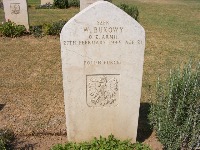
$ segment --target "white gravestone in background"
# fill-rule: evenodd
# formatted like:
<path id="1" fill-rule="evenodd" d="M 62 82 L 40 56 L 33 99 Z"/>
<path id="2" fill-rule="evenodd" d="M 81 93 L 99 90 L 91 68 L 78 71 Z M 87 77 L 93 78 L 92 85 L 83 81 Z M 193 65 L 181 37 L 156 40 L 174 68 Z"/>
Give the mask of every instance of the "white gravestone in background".
<path id="1" fill-rule="evenodd" d="M 102 0 L 80 0 L 80 11 L 92 4 L 98 1 L 104 1 Z"/>
<path id="2" fill-rule="evenodd" d="M 48 3 L 53 4 L 54 0 L 41 0 L 41 5 L 48 4 Z"/>
<path id="3" fill-rule="evenodd" d="M 91 5 L 79 13 L 67 22 L 63 28 L 60 36 L 61 40 L 61 49 L 62 65 L 65 107 L 68 140 L 77 142 L 90 140 L 94 137 L 98 137 L 101 135 L 105 137 L 111 134 L 122 140 L 128 139 L 132 139 L 132 143 L 136 141 L 140 102 L 142 81 L 143 65 L 145 42 L 145 32 L 142 26 L 136 21 L 119 8 L 109 2 L 101 1 Z"/>
<path id="4" fill-rule="evenodd" d="M 24 25 L 28 31 L 29 29 L 29 23 L 28 16 L 27 5 L 27 1 L 25 0 L 3 0 L 3 1 L 5 16 L 6 21 L 10 20 L 10 21 L 14 22 L 19 25 Z"/>

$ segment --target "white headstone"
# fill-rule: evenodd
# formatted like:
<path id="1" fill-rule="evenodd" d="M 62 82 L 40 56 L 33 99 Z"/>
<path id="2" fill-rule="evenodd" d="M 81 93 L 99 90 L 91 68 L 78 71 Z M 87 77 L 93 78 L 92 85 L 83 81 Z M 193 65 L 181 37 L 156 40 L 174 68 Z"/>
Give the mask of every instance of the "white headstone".
<path id="1" fill-rule="evenodd" d="M 98 1 L 104 1 L 102 0 L 80 0 L 80 11 L 92 4 Z"/>
<path id="2" fill-rule="evenodd" d="M 49 4 L 53 4 L 54 0 L 41 0 L 41 5 L 47 4 L 51 3 Z"/>
<path id="3" fill-rule="evenodd" d="M 10 20 L 10 21 L 14 22 L 19 25 L 24 25 L 28 31 L 29 29 L 29 23 L 28 16 L 27 5 L 27 1 L 25 0 L 3 0 L 3 1 L 5 16 L 6 21 Z"/>
<path id="4" fill-rule="evenodd" d="M 132 139 L 132 143 L 136 140 L 140 102 L 142 81 L 143 65 L 145 42 L 145 32 L 142 26 L 135 20 L 113 4 L 104 1 L 94 3 L 79 13 L 67 22 L 63 28 L 61 34 L 61 49 L 62 65 L 64 94 L 66 118 L 68 140 L 77 142 L 90 140 L 94 137 L 98 137 L 101 135 L 105 137 L 111 134 L 111 133 L 116 137 L 123 140 L 128 139 Z"/>

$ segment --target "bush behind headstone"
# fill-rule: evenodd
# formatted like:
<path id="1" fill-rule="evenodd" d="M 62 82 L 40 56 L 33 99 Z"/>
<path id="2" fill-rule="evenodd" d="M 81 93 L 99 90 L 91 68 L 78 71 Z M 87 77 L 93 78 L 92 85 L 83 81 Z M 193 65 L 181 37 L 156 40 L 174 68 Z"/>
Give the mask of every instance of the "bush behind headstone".
<path id="1" fill-rule="evenodd" d="M 68 2 L 68 0 L 54 0 L 54 1 L 53 5 L 58 8 L 63 9 L 68 8 L 69 7 Z"/>
<path id="2" fill-rule="evenodd" d="M 123 3 L 118 6 L 118 7 L 124 11 L 129 15 L 135 19 L 137 22 L 139 19 L 139 11 L 137 7 L 138 6 L 130 6 L 126 4 Z"/>
<path id="3" fill-rule="evenodd" d="M 69 0 L 69 7 L 80 7 L 80 0 Z"/>

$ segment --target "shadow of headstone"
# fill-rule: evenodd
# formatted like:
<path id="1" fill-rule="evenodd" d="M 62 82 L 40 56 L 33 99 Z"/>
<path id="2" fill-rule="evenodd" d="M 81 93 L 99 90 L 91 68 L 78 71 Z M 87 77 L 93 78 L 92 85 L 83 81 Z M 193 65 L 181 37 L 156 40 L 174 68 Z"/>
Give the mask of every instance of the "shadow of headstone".
<path id="1" fill-rule="evenodd" d="M 150 111 L 150 104 L 148 103 L 142 103 L 140 104 L 139 119 L 138 125 L 137 136 L 137 141 L 142 142 L 146 139 L 151 135 L 153 131 L 149 122 L 148 115 Z"/>
<path id="2" fill-rule="evenodd" d="M 0 104 L 0 111 L 3 109 L 6 104 Z"/>
<path id="3" fill-rule="evenodd" d="M 39 143 L 30 143 L 25 140 L 23 140 L 16 138 L 18 139 L 14 139 L 16 140 L 12 143 L 12 149 L 15 150 L 34 150 L 35 148 L 35 146 Z"/>

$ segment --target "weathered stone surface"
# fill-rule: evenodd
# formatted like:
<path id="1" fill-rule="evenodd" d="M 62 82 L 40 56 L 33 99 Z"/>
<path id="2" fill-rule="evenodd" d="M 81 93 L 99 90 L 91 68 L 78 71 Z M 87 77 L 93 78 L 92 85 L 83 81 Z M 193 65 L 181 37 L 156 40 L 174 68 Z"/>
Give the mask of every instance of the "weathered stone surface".
<path id="1" fill-rule="evenodd" d="M 107 136 L 112 133 L 119 139 L 131 139 L 135 143 L 137 132 L 138 120 L 142 81 L 143 64 L 145 43 L 145 32 L 142 26 L 119 8 L 109 2 L 101 1 L 91 5 L 69 20 L 63 28 L 61 34 L 61 51 L 64 93 L 67 130 L 68 140 L 77 142 L 90 140 L 94 137 Z"/>
<path id="2" fill-rule="evenodd" d="M 80 11 L 92 4 L 98 1 L 104 1 L 102 0 L 80 0 Z"/>
<path id="3" fill-rule="evenodd" d="M 54 0 L 41 0 L 41 5 L 43 5 L 48 3 L 53 4 Z"/>
<path id="4" fill-rule="evenodd" d="M 3 1 L 5 16 L 6 21 L 11 20 L 13 22 L 14 22 L 19 25 L 24 25 L 28 31 L 29 29 L 29 23 L 28 16 L 27 5 L 27 1 L 25 0 L 3 0 Z"/>

